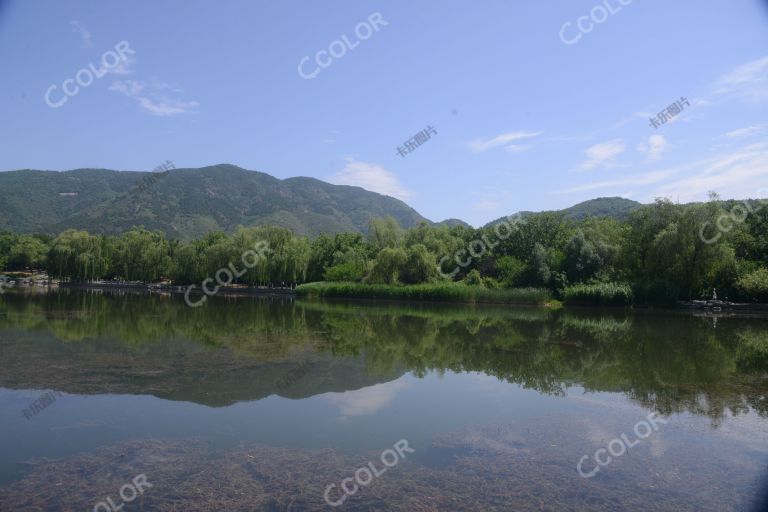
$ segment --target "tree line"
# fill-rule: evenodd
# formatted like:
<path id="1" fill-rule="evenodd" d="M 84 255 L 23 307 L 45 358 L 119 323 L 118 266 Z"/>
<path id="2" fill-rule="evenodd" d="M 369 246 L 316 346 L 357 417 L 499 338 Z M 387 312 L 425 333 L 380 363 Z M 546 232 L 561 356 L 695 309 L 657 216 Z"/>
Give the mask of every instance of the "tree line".
<path id="1" fill-rule="evenodd" d="M 714 288 L 722 298 L 768 302 L 768 208 L 753 200 L 747 214 L 727 224 L 721 220 L 741 203 L 719 200 L 714 194 L 709 202 L 680 205 L 662 199 L 634 210 L 626 221 L 594 217 L 574 222 L 555 212 L 533 214 L 499 229 L 499 223 L 477 229 L 465 226 L 433 226 L 425 223 L 410 229 L 401 229 L 393 219 L 371 219 L 367 235 L 354 232 L 321 235 L 313 239 L 295 235 L 288 229 L 270 226 L 240 227 L 233 233 L 213 232 L 192 241 L 168 239 L 162 232 L 136 228 L 114 237 L 70 229 L 55 236 L 0 232 L 0 266 L 6 271 L 45 270 L 51 278 L 80 282 L 103 279 L 150 282 L 166 280 L 182 285 L 198 283 L 239 259 L 255 242 L 267 242 L 269 255 L 235 281 L 245 285 L 338 281 L 396 285 L 452 281 L 490 288 L 545 287 L 558 296 L 573 286 L 619 284 L 631 287 L 635 302 L 655 303 L 710 297 Z"/>

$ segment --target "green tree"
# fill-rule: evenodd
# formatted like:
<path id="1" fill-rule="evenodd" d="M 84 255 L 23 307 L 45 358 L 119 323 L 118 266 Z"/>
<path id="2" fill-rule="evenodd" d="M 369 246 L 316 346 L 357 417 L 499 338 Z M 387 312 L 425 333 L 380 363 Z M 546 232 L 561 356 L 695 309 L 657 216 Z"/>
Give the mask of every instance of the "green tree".
<path id="1" fill-rule="evenodd" d="M 104 237 L 91 235 L 85 231 L 73 230 L 67 230 L 53 240 L 47 259 L 47 266 L 48 274 L 54 278 L 69 279 L 76 281 L 92 280 L 103 277 L 109 269 L 109 255 L 108 245 Z"/>
<path id="2" fill-rule="evenodd" d="M 581 229 L 577 229 L 576 233 L 570 239 L 566 245 L 564 253 L 564 269 L 570 282 L 585 282 L 602 276 L 607 279 L 611 271 L 611 266 L 618 252 L 617 248 L 601 240 L 594 242 L 588 240 Z"/>
<path id="3" fill-rule="evenodd" d="M 745 296 L 754 301 L 768 302 L 768 268 L 762 267 L 754 271 L 744 275 L 739 278 L 736 284 L 737 289 Z"/>
<path id="4" fill-rule="evenodd" d="M 378 218 L 372 218 L 369 223 L 368 237 L 374 249 L 377 253 L 385 248 L 393 248 L 401 245 L 402 237 L 402 231 L 393 217 L 388 217 L 384 219 Z"/>
<path id="5" fill-rule="evenodd" d="M 134 228 L 119 237 L 114 241 L 113 268 L 118 276 L 129 281 L 155 282 L 164 276 L 168 276 L 171 268 L 170 247 L 165 235 L 160 231 L 151 232 L 142 228 Z"/>
<path id="6" fill-rule="evenodd" d="M 527 266 L 525 262 L 513 256 L 503 256 L 495 260 L 495 266 L 498 277 L 504 287 L 511 288 L 517 284 L 519 278 L 525 271 Z"/>
<path id="7" fill-rule="evenodd" d="M 402 282 L 409 284 L 425 283 L 431 280 L 437 273 L 435 256 L 431 254 L 425 246 L 421 244 L 417 244 L 408 248 L 406 252 L 407 256 L 401 275 Z"/>
<path id="8" fill-rule="evenodd" d="M 20 235 L 16 239 L 7 257 L 7 267 L 12 270 L 37 269 L 44 268 L 49 248 L 46 244 L 36 237 L 28 235 Z"/>
<path id="9" fill-rule="evenodd" d="M 381 250 L 374 261 L 372 268 L 365 281 L 371 284 L 397 284 L 403 268 L 408 258 L 406 251 L 402 248 L 390 248 L 388 247 Z"/>

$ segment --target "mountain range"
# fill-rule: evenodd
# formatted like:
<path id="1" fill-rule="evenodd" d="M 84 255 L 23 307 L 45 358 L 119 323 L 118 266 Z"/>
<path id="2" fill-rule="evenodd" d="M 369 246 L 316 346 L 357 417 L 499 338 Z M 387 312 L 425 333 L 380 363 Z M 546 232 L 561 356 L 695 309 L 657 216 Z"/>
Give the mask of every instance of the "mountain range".
<path id="1" fill-rule="evenodd" d="M 433 223 L 402 201 L 354 186 L 336 185 L 307 177 L 279 179 L 265 173 L 243 169 L 234 165 L 222 164 L 200 168 L 175 169 L 160 173 L 87 169 L 64 171 L 19 170 L 0 173 L 0 228 L 16 232 L 56 234 L 69 228 L 85 229 L 93 233 L 116 234 L 137 226 L 163 231 L 168 237 L 186 239 L 199 237 L 213 230 L 232 231 L 239 225 L 247 226 L 265 224 L 287 227 L 300 235 L 353 231 L 366 232 L 370 218 L 391 216 L 405 229 L 422 223 L 451 225 L 468 225 L 459 219 L 450 219 L 437 223 Z M 593 215 L 624 218 L 641 203 L 619 198 L 598 198 L 561 211 L 568 217 L 576 220 Z"/>
<path id="2" fill-rule="evenodd" d="M 316 235 L 322 232 L 366 231 L 370 218 L 392 216 L 402 227 L 413 227 L 422 222 L 430 222 L 402 201 L 357 187 L 331 184 L 313 178 L 299 177 L 281 180 L 267 174 L 224 164 L 201 168 L 175 169 L 162 173 L 119 171 L 100 169 L 80 169 L 62 172 L 31 170 L 0 172 L 0 228 L 18 232 L 58 233 L 68 228 L 84 229 L 94 233 L 116 234 L 138 225 L 165 232 L 169 237 L 188 239 L 201 236 L 213 230 L 231 231 L 238 225 L 270 224 L 289 228 L 301 235 Z"/>

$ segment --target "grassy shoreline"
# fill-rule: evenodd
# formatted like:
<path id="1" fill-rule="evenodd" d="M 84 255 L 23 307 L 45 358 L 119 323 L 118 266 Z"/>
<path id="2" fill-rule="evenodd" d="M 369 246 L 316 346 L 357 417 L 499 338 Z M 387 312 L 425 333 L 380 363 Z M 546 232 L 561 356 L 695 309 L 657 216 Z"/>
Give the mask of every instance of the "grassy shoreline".
<path id="1" fill-rule="evenodd" d="M 472 286 L 455 283 L 423 284 L 411 285 L 367 285 L 358 283 L 342 282 L 316 282 L 299 285 L 295 290 L 297 296 L 312 298 L 355 298 L 418 301 L 454 302 L 471 303 L 492 303 L 534 305 L 543 305 L 552 300 L 548 290 L 529 288 L 507 289 L 488 289 L 481 286 Z"/>

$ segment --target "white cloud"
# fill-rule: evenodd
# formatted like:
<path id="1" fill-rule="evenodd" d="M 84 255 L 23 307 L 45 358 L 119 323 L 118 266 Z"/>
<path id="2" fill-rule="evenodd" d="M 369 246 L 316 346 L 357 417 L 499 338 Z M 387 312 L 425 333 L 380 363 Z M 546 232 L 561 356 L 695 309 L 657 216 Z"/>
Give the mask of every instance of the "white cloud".
<path id="1" fill-rule="evenodd" d="M 171 99 L 164 97 L 154 100 L 147 97 L 137 97 L 138 102 L 143 109 L 152 114 L 163 117 L 168 117 L 176 115 L 195 111 L 199 107 L 199 103 L 195 101 L 186 101 Z"/>
<path id="2" fill-rule="evenodd" d="M 120 75 L 120 76 L 133 74 L 132 66 L 137 62 L 136 58 L 132 55 L 128 54 L 124 54 L 115 66 L 107 68 L 102 66 L 102 68 L 107 74 Z"/>
<path id="3" fill-rule="evenodd" d="M 135 96 L 139 94 L 144 88 L 144 84 L 140 82 L 133 80 L 126 80 L 122 81 L 118 81 L 114 82 L 110 85 L 109 90 L 118 92 L 122 93 L 127 96 Z"/>
<path id="4" fill-rule="evenodd" d="M 168 91 L 176 93 L 182 93 L 185 91 L 180 88 L 172 86 L 170 84 L 160 81 L 155 78 L 151 79 L 151 84 L 153 88 L 159 91 Z"/>
<path id="5" fill-rule="evenodd" d="M 759 59 L 742 65 L 722 77 L 720 81 L 724 84 L 739 84 L 751 82 L 757 79 L 763 80 L 765 71 L 768 71 L 768 56 Z"/>
<path id="6" fill-rule="evenodd" d="M 353 391 L 349 391 L 341 393 L 328 393 L 322 397 L 335 406 L 339 408 L 343 417 L 372 415 L 390 404 L 399 392 L 408 387 L 407 382 L 402 378 L 395 381 L 368 387 Z"/>
<path id="7" fill-rule="evenodd" d="M 81 41 L 81 47 L 88 48 L 92 46 L 91 38 L 91 34 L 89 30 L 85 27 L 77 20 L 71 20 L 70 24 L 75 32 L 79 33 Z"/>
<path id="8" fill-rule="evenodd" d="M 590 170 L 603 165 L 613 165 L 616 157 L 625 151 L 626 147 L 623 141 L 618 139 L 603 143 L 597 144 L 585 150 L 585 154 L 588 156 L 588 160 L 584 161 L 579 167 L 583 170 Z"/>
<path id="9" fill-rule="evenodd" d="M 622 119 L 612 126 L 611 129 L 614 130 L 622 127 L 630 123 L 639 119 L 648 119 L 653 117 L 653 114 L 646 112 L 635 112 L 630 115 Z"/>
<path id="10" fill-rule="evenodd" d="M 149 86 L 143 82 L 132 80 L 114 81 L 110 86 L 109 90 L 121 93 L 130 98 L 134 98 L 142 109 L 151 114 L 162 117 L 168 117 L 185 113 L 194 112 L 199 106 L 198 101 L 185 101 L 178 99 L 170 98 L 158 90 L 169 89 L 161 84 L 153 84 Z"/>
<path id="11" fill-rule="evenodd" d="M 654 196 L 665 197 L 674 197 L 683 202 L 705 199 L 709 191 L 715 191 L 725 198 L 736 198 L 755 197 L 758 190 L 765 188 L 768 183 L 768 140 L 760 143 L 746 146 L 738 149 L 731 153 L 720 155 L 701 162 L 695 174 L 660 186 L 654 191 Z"/>
<path id="12" fill-rule="evenodd" d="M 648 185 L 662 181 L 675 172 L 667 169 L 663 171 L 655 171 L 613 180 L 607 180 L 579 185 L 568 189 L 561 190 L 557 192 L 565 194 L 590 191 L 607 188 L 624 188 L 630 186 Z"/>
<path id="13" fill-rule="evenodd" d="M 766 128 L 767 125 L 753 125 L 751 126 L 731 131 L 726 133 L 724 137 L 731 138 L 743 138 L 762 133 Z"/>
<path id="14" fill-rule="evenodd" d="M 624 189 L 639 186 L 655 186 L 647 196 L 651 199 L 655 197 L 669 197 L 682 202 L 705 200 L 709 191 L 714 190 L 725 198 L 737 198 L 756 197 L 757 191 L 768 187 L 768 140 L 759 143 L 748 145 L 730 152 L 674 167 L 616 179 L 589 183 L 558 191 L 558 193 L 575 193 L 592 191 L 602 189 Z"/>
<path id="15" fill-rule="evenodd" d="M 669 143 L 664 136 L 656 134 L 649 137 L 648 141 L 638 145 L 637 150 L 646 154 L 648 160 L 656 160 L 660 159 L 662 155 L 669 147 Z"/>
<path id="16" fill-rule="evenodd" d="M 505 150 L 513 153 L 525 151 L 530 148 L 530 146 L 524 145 L 511 144 L 507 146 L 506 145 Z"/>
<path id="17" fill-rule="evenodd" d="M 721 77 L 717 82 L 715 93 L 720 94 L 735 93 L 747 99 L 755 101 L 760 101 L 768 99 L 768 56 L 767 56 L 742 65 Z"/>
<path id="18" fill-rule="evenodd" d="M 344 185 L 358 186 L 368 190 L 400 199 L 404 200 L 410 197 L 412 193 L 404 188 L 395 174 L 376 164 L 358 161 L 348 156 L 346 165 L 342 170 L 328 178 L 328 181 L 335 184 Z"/>
<path id="19" fill-rule="evenodd" d="M 535 137 L 541 134 L 543 132 L 512 132 L 499 135 L 491 139 L 486 140 L 480 139 L 471 140 L 468 145 L 473 152 L 483 152 L 499 146 L 516 147 L 520 147 L 510 143 L 518 140 Z"/>

